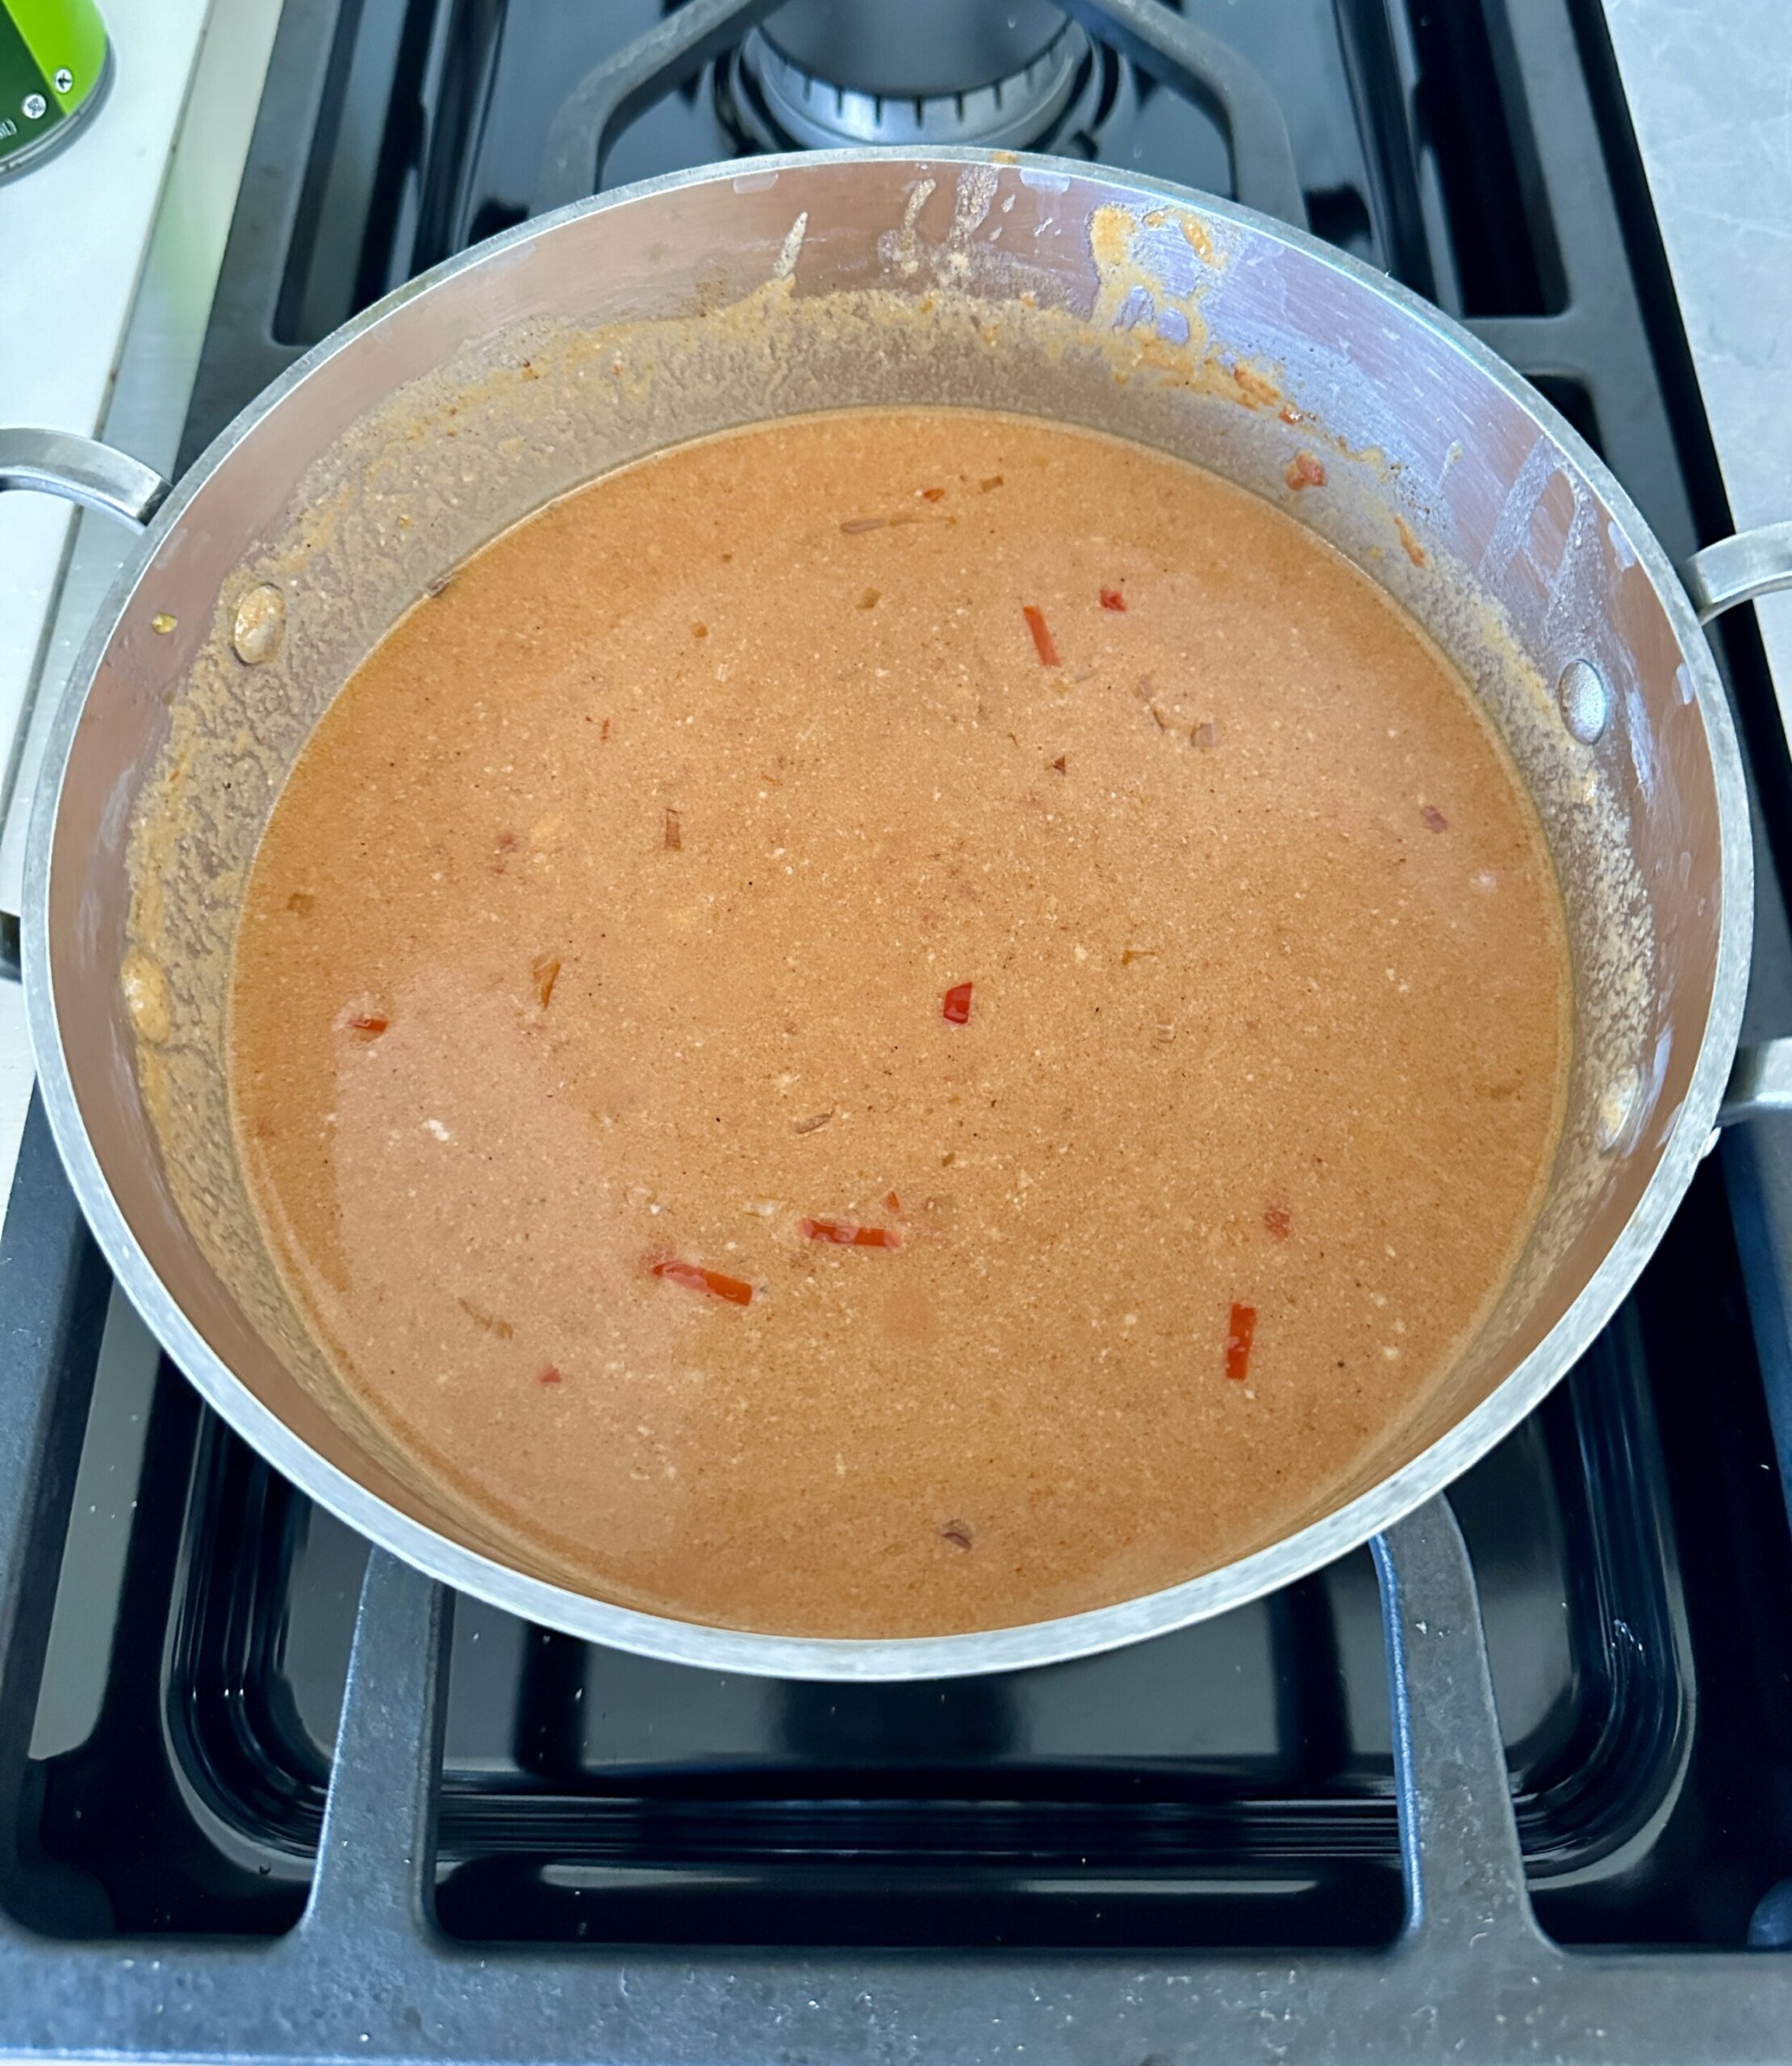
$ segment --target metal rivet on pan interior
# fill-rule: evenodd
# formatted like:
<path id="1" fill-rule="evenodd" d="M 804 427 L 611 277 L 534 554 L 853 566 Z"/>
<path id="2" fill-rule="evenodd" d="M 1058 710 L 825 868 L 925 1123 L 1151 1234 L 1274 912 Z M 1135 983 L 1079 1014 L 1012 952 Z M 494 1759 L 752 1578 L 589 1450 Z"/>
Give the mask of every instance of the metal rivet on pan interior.
<path id="1" fill-rule="evenodd" d="M 1577 741 L 1590 746 L 1602 736 L 1610 720 L 1611 695 L 1602 675 L 1592 663 L 1582 658 L 1569 663 L 1560 675 L 1557 690 L 1559 703 L 1567 729 Z"/>
<path id="2" fill-rule="evenodd" d="M 257 664 L 269 659 L 278 650 L 283 635 L 286 608 L 283 595 L 278 588 L 265 583 L 251 589 L 240 600 L 236 613 L 232 641 L 239 658 L 247 664 Z"/>

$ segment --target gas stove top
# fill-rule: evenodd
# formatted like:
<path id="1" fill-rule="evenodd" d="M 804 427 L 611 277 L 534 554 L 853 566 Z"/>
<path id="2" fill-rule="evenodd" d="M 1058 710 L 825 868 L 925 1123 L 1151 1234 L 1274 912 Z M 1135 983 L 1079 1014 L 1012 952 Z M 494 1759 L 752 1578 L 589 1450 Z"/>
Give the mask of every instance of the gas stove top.
<path id="1" fill-rule="evenodd" d="M 1163 2056 L 1205 2040 L 1301 2058 L 1418 2046 L 1470 2059 L 1767 2056 L 1792 2032 L 1792 1968 L 1746 1951 L 1792 1946 L 1792 1544 L 1773 1416 L 1792 1427 L 1778 1244 L 1792 1162 L 1760 1128 L 1711 1158 L 1635 1296 L 1555 1397 L 1437 1507 L 1312 1579 L 1215 1621 L 1105 1658 L 952 1684 L 854 1688 L 732 1679 L 592 1649 L 436 1591 L 308 1506 L 209 1416 L 108 1287 L 34 1111 L 0 1257 L 0 2057 L 101 2051 L 261 2059 Z M 183 464 L 272 376 L 357 308 L 478 238 L 602 186 L 762 150 L 867 143 L 1042 148 L 1234 195 L 1347 248 L 1468 321 L 1599 446 L 1675 556 L 1729 526 L 1594 0 L 1082 0 L 962 5 L 627 0 L 286 0 L 185 435 Z M 1760 935 L 1752 1011 L 1763 1031 L 1792 1026 L 1792 943 L 1773 860 L 1792 825 L 1792 769 L 1758 646 L 1744 620 L 1726 640 L 1759 806 Z"/>

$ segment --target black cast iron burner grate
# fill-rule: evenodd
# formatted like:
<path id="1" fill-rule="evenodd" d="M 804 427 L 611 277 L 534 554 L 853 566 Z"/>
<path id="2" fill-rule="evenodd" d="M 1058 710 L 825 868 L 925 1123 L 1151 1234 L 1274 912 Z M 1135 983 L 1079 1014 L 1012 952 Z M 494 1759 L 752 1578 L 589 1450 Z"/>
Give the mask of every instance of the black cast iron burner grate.
<path id="1" fill-rule="evenodd" d="M 449 1940 L 431 1915 L 451 1596 L 384 1553 L 370 1556 L 359 1607 L 315 1876 L 299 1926 L 273 1941 L 53 1943 L 0 1918 L 0 2057 L 20 2060 L 109 2056 L 243 2062 L 366 2060 L 686 2061 L 727 2055 L 746 2066 L 806 2060 L 1159 2058 L 1213 2046 L 1312 2060 L 1414 2054 L 1456 2059 L 1739 2062 L 1782 2057 L 1792 2023 L 1792 1960 L 1743 1952 L 1567 1952 L 1539 1930 L 1527 1894 L 1472 1570 L 1448 1506 L 1436 1500 L 1375 1542 L 1390 1688 L 1406 1921 L 1391 1949 L 1274 1956 L 846 1953 L 467 1946 Z M 86 1411 L 95 1261 L 71 1194 L 55 1182 L 37 1186 L 29 1223 L 9 1229 L 0 1286 L 0 1797 L 16 1797 Z M 46 1129 L 34 1115 L 25 1181 L 55 1173 Z"/>
<path id="2" fill-rule="evenodd" d="M 1285 118 L 1260 76 L 1225 43 L 1155 0 L 1064 0 L 1066 12 L 1130 62 L 1211 112 L 1228 137 L 1236 199 L 1304 228 L 1307 215 Z M 583 199 L 600 188 L 611 145 L 631 115 L 734 48 L 748 30 L 773 12 L 779 0 L 687 0 L 656 27 L 591 71 L 567 98 L 552 124 L 533 209 L 537 214 Z"/>

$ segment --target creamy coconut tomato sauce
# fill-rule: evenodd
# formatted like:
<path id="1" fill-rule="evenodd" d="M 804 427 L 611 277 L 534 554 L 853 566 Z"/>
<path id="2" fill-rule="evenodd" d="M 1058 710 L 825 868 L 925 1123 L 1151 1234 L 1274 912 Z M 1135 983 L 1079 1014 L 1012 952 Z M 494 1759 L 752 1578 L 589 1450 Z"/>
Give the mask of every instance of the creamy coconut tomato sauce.
<path id="1" fill-rule="evenodd" d="M 332 703 L 278 801 L 254 867 L 236 951 L 231 1049 L 239 1145 L 274 1253 L 349 1386 L 414 1458 L 539 1564 L 617 1602 L 757 1630 L 864 1637 L 971 1629 L 1085 1609 L 1200 1573 L 1304 1520 L 1435 1384 L 1515 1259 L 1557 1135 L 1569 1040 L 1565 932 L 1546 849 L 1514 772 L 1459 677 L 1377 588 L 1288 516 L 1197 470 L 1141 449 L 1034 421 L 942 409 L 788 420 L 673 451 L 599 482 L 504 534 L 399 625 Z"/>

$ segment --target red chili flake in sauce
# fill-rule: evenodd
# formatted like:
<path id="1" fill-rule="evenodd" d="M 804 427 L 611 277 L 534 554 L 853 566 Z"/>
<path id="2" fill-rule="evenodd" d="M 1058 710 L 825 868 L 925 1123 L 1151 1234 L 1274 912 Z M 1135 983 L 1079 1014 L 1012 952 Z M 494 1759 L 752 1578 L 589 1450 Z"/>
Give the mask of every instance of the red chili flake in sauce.
<path id="1" fill-rule="evenodd" d="M 1103 609 L 1123 613 L 1128 607 L 1122 592 L 1117 589 L 1104 587 L 1100 591 L 1100 603 Z"/>
<path id="2" fill-rule="evenodd" d="M 1032 637 L 1041 663 L 1049 668 L 1062 665 L 1061 659 L 1042 611 L 1035 604 L 1023 605 L 1022 613 Z"/>
<path id="3" fill-rule="evenodd" d="M 936 503 L 943 499 L 946 491 L 944 487 L 932 487 L 921 490 L 921 498 L 930 503 Z"/>
<path id="4" fill-rule="evenodd" d="M 971 1014 L 973 984 L 967 981 L 949 988 L 944 994 L 942 1014 L 948 1023 L 962 1025 L 967 1023 Z"/>
<path id="5" fill-rule="evenodd" d="M 1289 489 L 1297 491 L 1308 487 L 1324 485 L 1326 479 L 1326 470 L 1322 462 L 1312 454 L 1303 451 L 1297 454 L 1287 469 L 1284 477 Z"/>
<path id="6" fill-rule="evenodd" d="M 1286 1240 L 1290 1236 L 1292 1225 L 1291 1216 L 1286 1207 L 1273 1204 L 1265 1207 L 1263 1215 L 1263 1223 L 1267 1231 L 1277 1240 Z"/>
<path id="7" fill-rule="evenodd" d="M 885 1202 L 888 1209 L 893 1214 L 900 1216 L 902 1210 L 900 1201 L 898 1194 L 892 1189 L 887 1195 Z"/>
<path id="8" fill-rule="evenodd" d="M 1434 805 L 1428 804 L 1422 808 L 1420 814 L 1422 822 L 1427 828 L 1435 833 L 1442 833 L 1447 829 L 1448 821 L 1443 813 Z"/>
<path id="9" fill-rule="evenodd" d="M 1225 1376 L 1230 1380 L 1242 1382 L 1247 1378 L 1257 1316 L 1256 1308 L 1250 1305 L 1234 1302 L 1230 1307 L 1228 1332 L 1225 1345 Z"/>
<path id="10" fill-rule="evenodd" d="M 361 1014 L 350 1016 L 345 1023 L 349 1030 L 359 1033 L 369 1039 L 377 1038 L 387 1030 L 389 1021 L 386 1017 L 374 1014 Z"/>
<path id="11" fill-rule="evenodd" d="M 561 972 L 562 964 L 558 957 L 543 956 L 536 958 L 531 964 L 532 980 L 539 1005 L 544 1010 L 549 1005 Z"/>
<path id="12" fill-rule="evenodd" d="M 844 1221 L 804 1218 L 799 1222 L 799 1233 L 805 1239 L 843 1245 L 896 1249 L 902 1245 L 900 1232 L 894 1229 L 865 1226 Z"/>
<path id="13" fill-rule="evenodd" d="M 494 843 L 496 851 L 505 853 L 514 850 L 518 846 L 518 836 L 514 831 L 503 830 L 497 834 Z"/>
<path id="14" fill-rule="evenodd" d="M 662 1259 L 650 1265 L 652 1275 L 695 1291 L 704 1292 L 744 1307 L 751 1302 L 754 1294 L 751 1284 L 702 1266 L 675 1259 Z"/>
<path id="15" fill-rule="evenodd" d="M 558 1367 L 549 1364 L 541 1371 L 537 1381 L 542 1386 L 554 1386 L 562 1383 L 562 1376 Z"/>

